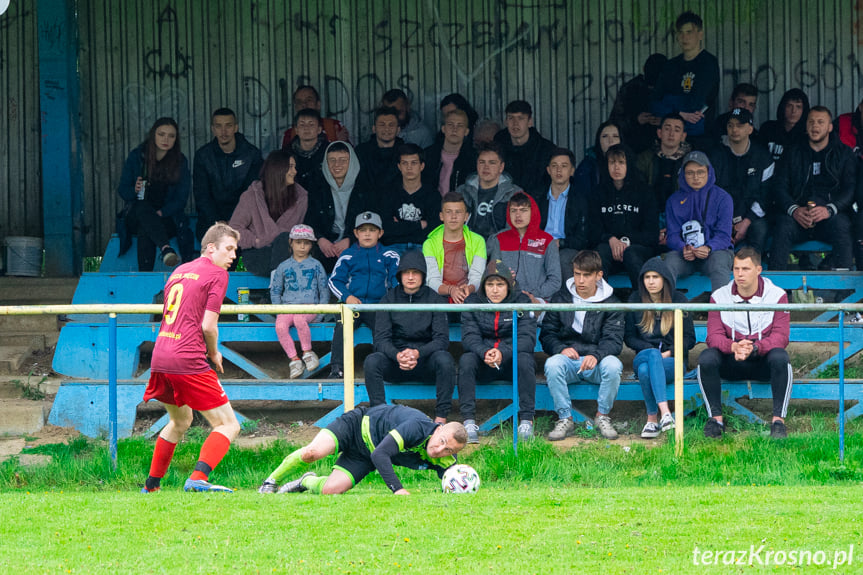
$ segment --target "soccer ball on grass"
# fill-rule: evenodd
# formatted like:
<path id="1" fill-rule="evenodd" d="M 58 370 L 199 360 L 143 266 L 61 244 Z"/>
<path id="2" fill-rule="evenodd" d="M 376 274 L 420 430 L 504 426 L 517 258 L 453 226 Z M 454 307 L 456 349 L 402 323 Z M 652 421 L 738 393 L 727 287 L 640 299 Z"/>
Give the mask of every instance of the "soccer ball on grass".
<path id="1" fill-rule="evenodd" d="M 442 488 L 445 493 L 475 493 L 479 488 L 481 483 L 480 478 L 475 469 L 468 465 L 464 464 L 457 464 L 448 468 L 444 473 L 442 480 Z"/>

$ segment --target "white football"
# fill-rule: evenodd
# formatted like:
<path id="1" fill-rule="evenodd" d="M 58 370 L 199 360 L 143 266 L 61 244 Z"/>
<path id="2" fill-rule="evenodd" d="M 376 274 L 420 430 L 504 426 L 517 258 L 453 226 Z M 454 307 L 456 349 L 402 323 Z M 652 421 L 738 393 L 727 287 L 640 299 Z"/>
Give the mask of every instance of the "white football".
<path id="1" fill-rule="evenodd" d="M 481 483 L 480 478 L 476 470 L 470 466 L 465 464 L 457 464 L 448 468 L 444 473 L 442 480 L 442 488 L 445 493 L 454 493 L 458 494 L 465 493 L 475 493 L 479 488 Z"/>

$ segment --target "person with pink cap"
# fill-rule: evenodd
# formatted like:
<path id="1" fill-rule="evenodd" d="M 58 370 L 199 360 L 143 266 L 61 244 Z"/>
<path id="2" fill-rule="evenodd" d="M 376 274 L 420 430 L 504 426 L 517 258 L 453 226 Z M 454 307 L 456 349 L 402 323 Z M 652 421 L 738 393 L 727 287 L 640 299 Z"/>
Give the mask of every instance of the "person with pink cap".
<path id="1" fill-rule="evenodd" d="M 289 239 L 292 255 L 278 266 L 271 277 L 270 289 L 271 303 L 276 304 L 325 304 L 329 302 L 330 293 L 327 284 L 327 276 L 321 263 L 309 255 L 316 241 L 313 229 L 304 223 L 293 226 L 289 234 Z M 278 340 L 290 359 L 290 379 L 298 379 L 306 368 L 310 373 L 319 367 L 319 358 L 312 349 L 309 322 L 315 321 L 316 313 L 308 314 L 278 314 L 275 325 Z M 296 328 L 302 351 L 302 361 L 299 356 L 289 330 L 292 325 Z"/>

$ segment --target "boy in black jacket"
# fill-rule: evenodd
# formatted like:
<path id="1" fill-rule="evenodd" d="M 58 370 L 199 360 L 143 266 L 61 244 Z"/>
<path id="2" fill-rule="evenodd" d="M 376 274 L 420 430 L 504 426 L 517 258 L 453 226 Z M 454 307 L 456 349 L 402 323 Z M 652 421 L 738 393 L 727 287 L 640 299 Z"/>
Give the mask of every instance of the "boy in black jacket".
<path id="1" fill-rule="evenodd" d="M 545 316 L 540 334 L 543 351 L 550 356 L 544 367 L 547 384 L 560 420 L 548 437 L 553 442 L 574 434 L 575 427 L 572 417 L 568 384 L 583 381 L 599 384 L 595 425 L 606 439 L 616 439 L 618 435 L 611 422 L 609 414 L 618 391 L 623 365 L 616 356 L 621 352 L 624 329 L 624 313 L 619 311 L 548 311 Z M 602 279 L 602 260 L 596 251 L 583 250 L 573 259 L 573 275 L 550 302 L 584 305 L 592 303 L 619 303 L 609 284 Z"/>
<path id="2" fill-rule="evenodd" d="M 476 171 L 476 151 L 470 138 L 469 119 L 465 110 L 455 109 L 445 114 L 440 137 L 430 146 L 425 149 L 426 163 L 426 168 L 423 174 L 424 184 L 437 190 L 442 198 L 447 193 L 455 190 L 465 182 L 468 176 Z"/>
<path id="3" fill-rule="evenodd" d="M 469 443 L 478 443 L 478 427 L 475 421 L 475 393 L 477 381 L 512 380 L 513 348 L 512 312 L 503 311 L 473 312 L 462 312 L 462 341 L 464 352 L 459 361 L 458 385 L 460 410 L 463 417 Z M 517 359 L 519 400 L 518 413 L 519 421 L 518 432 L 521 439 L 533 438 L 533 426 L 536 383 L 534 349 L 536 340 L 536 323 L 531 313 L 520 313 L 518 323 L 518 355 Z M 470 304 L 531 303 L 529 297 L 520 291 L 511 272 L 501 261 L 490 262 L 482 281 L 480 292 L 470 295 L 464 303 Z"/>
<path id="4" fill-rule="evenodd" d="M 448 351 L 449 341 L 449 327 L 445 312 L 408 312 L 382 311 L 376 313 L 374 332 L 374 352 L 365 358 L 364 367 L 367 390 L 371 407 L 386 403 L 384 381 L 420 381 L 435 378 L 437 391 L 436 422 L 445 422 L 451 407 L 456 362 Z M 422 252 L 409 250 L 400 260 L 397 273 L 399 285 L 387 291 L 379 303 L 402 304 L 414 303 L 437 304 L 446 303 L 444 299 L 425 284 L 426 266 Z"/>

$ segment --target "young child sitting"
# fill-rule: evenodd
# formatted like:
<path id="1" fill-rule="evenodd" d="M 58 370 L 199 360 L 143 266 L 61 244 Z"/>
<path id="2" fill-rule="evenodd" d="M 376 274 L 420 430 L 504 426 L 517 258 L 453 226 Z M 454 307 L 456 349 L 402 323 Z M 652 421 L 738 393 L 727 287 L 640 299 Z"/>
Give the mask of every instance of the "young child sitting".
<path id="1" fill-rule="evenodd" d="M 399 256 L 396 251 L 381 245 L 378 240 L 383 236 L 382 221 L 378 214 L 367 211 L 356 216 L 354 232 L 357 242 L 344 251 L 336 262 L 328 284 L 331 291 L 341 303 L 352 304 L 371 304 L 378 303 L 389 288 L 394 287 L 397 283 L 396 273 L 399 263 Z M 330 379 L 339 379 L 343 377 L 343 357 L 344 353 L 343 326 L 340 321 L 335 327 L 331 351 L 331 362 Z M 354 325 L 356 327 L 363 323 L 374 329 L 374 312 L 361 312 Z"/>
<path id="2" fill-rule="evenodd" d="M 328 304 L 330 294 L 327 285 L 327 276 L 321 263 L 309 255 L 316 240 L 313 229 L 305 224 L 294 225 L 289 234 L 289 240 L 293 255 L 281 263 L 271 276 L 270 295 L 272 304 Z M 315 320 L 316 314 L 279 314 L 274 325 L 280 343 L 290 359 L 290 378 L 295 379 L 303 375 L 304 365 L 311 373 L 319 366 L 319 358 L 311 348 L 311 333 L 308 323 Z M 301 361 L 289 331 L 292 324 L 296 329 L 303 353 Z"/>

